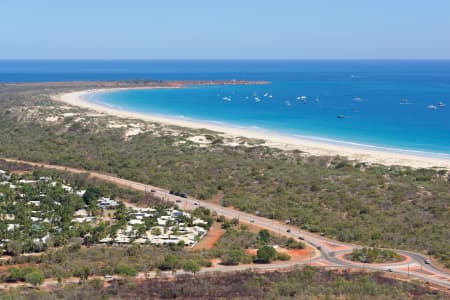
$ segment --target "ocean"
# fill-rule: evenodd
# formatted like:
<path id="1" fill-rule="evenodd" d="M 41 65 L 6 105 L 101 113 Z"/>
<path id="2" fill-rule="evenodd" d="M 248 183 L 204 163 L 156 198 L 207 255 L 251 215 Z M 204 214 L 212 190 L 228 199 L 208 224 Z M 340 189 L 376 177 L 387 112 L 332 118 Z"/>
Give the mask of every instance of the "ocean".
<path id="1" fill-rule="evenodd" d="M 90 100 L 131 111 L 218 123 L 226 125 L 264 130 L 306 138 L 362 147 L 379 148 L 395 151 L 450 158 L 450 61 L 360 61 L 356 60 L 346 61 L 288 61 L 182 61 L 98 61 L 0 61 L 0 82 L 24 82 L 90 80 L 150 79 L 163 80 L 258 80 L 271 81 L 269 85 L 192 86 L 180 89 L 130 90 L 98 94 Z"/>

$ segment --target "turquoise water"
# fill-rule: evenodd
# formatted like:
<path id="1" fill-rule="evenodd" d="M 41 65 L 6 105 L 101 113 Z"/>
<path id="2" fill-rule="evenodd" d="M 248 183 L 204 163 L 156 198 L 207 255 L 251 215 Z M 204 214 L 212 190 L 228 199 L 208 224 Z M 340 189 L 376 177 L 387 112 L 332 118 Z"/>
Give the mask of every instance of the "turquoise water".
<path id="1" fill-rule="evenodd" d="M 406 74 L 391 73 L 376 74 L 361 71 L 350 74 L 346 72 L 331 72 L 318 76 L 312 73 L 309 79 L 304 73 L 300 79 L 279 79 L 274 75 L 270 78 L 264 78 L 273 82 L 269 85 L 215 86 L 201 87 L 197 86 L 180 89 L 140 90 L 129 90 L 96 95 L 92 100 L 131 111 L 228 124 L 251 128 L 266 129 L 281 133 L 337 142 L 352 143 L 361 145 L 396 149 L 400 151 L 415 151 L 424 155 L 443 156 L 450 156 L 450 106 L 439 107 L 438 102 L 450 103 L 450 78 L 448 72 L 435 81 L 429 79 L 437 74 L 418 74 L 421 70 L 412 70 Z M 436 107 L 429 108 L 430 104 Z"/>
<path id="2" fill-rule="evenodd" d="M 266 129 L 285 134 L 306 136 L 323 139 L 411 151 L 434 156 L 450 156 L 450 61 L 244 61 L 94 61 L 0 61 L 0 82 L 139 79 L 184 80 L 268 80 L 273 84 L 261 86 L 224 86 L 194 87 L 170 90 L 134 90 L 98 95 L 92 100 L 132 111 L 217 122 L 239 126 Z M 307 96 L 306 102 L 297 100 L 298 96 Z M 437 108 L 440 101 L 446 103 L 445 107 Z M 429 105 L 434 105 L 437 109 L 429 109 Z M 265 92 L 273 97 L 264 97 Z M 343 120 L 336 117 L 343 114 Z M 255 96 L 262 100 L 257 103 Z"/>

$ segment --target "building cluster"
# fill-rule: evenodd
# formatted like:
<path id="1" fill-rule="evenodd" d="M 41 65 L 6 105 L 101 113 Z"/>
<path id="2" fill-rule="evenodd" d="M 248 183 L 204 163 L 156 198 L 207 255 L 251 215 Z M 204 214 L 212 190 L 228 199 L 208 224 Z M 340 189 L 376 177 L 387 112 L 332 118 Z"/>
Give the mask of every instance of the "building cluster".
<path id="1" fill-rule="evenodd" d="M 127 224 L 117 231 L 114 237 L 109 235 L 98 242 L 108 244 L 114 243 L 119 244 L 128 244 L 132 243 L 139 244 L 150 244 L 154 245 L 175 244 L 183 243 L 186 246 L 194 246 L 207 232 L 207 222 L 201 219 L 195 217 L 188 213 L 171 208 L 163 211 L 158 211 L 152 208 L 131 208 L 127 210 Z"/>
<path id="2" fill-rule="evenodd" d="M 171 208 L 146 208 L 126 207 L 116 200 L 101 196 L 94 202 L 101 212 L 93 215 L 92 206 L 86 205 L 82 198 L 86 190 L 79 190 L 69 185 L 57 181 L 49 177 L 41 177 L 37 179 L 27 175 L 23 179 L 14 178 L 4 170 L 0 170 L 0 252 L 6 249 L 6 244 L 11 240 L 20 239 L 24 242 L 45 245 L 52 236 L 68 228 L 63 226 L 64 220 L 61 212 L 67 212 L 66 206 L 74 207 L 65 218 L 70 230 L 84 224 L 93 227 L 97 226 L 104 221 L 108 221 L 109 227 L 106 233 L 94 242 L 102 244 L 146 244 L 161 245 L 174 243 L 192 247 L 206 234 L 208 226 L 207 222 L 188 213 Z M 116 216 L 116 210 L 121 210 L 121 221 Z M 69 201 L 62 201 L 64 195 Z"/>

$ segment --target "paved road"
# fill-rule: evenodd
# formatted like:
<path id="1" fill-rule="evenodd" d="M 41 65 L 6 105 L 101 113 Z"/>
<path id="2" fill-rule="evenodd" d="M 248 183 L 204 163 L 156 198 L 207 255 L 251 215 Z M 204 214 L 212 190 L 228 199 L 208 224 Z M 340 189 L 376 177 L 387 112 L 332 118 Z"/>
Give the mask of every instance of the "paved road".
<path id="1" fill-rule="evenodd" d="M 93 177 L 125 187 L 151 193 L 163 199 L 176 203 L 181 209 L 188 210 L 192 210 L 200 206 L 205 207 L 227 218 L 238 218 L 241 223 L 250 224 L 262 229 L 266 229 L 279 234 L 299 240 L 300 239 L 312 246 L 311 259 L 304 263 L 310 263 L 317 266 L 353 268 L 372 270 L 386 271 L 407 276 L 413 278 L 419 279 L 442 286 L 450 290 L 450 273 L 430 263 L 431 260 L 424 255 L 409 251 L 395 250 L 406 258 L 405 262 L 385 264 L 372 264 L 370 265 L 349 261 L 342 258 L 346 253 L 350 253 L 352 249 L 363 247 L 357 245 L 345 243 L 329 239 L 325 237 L 302 230 L 294 226 L 278 221 L 250 214 L 228 207 L 223 207 L 217 204 L 192 198 L 185 198 L 169 194 L 167 190 L 157 187 L 140 183 L 97 172 L 88 171 L 60 166 L 10 159 L 5 159 L 6 161 L 24 163 L 30 165 L 43 167 L 52 169 L 68 171 L 74 173 L 88 173 Z M 270 269 L 291 267 L 299 263 L 288 263 L 281 265 L 265 266 Z"/>

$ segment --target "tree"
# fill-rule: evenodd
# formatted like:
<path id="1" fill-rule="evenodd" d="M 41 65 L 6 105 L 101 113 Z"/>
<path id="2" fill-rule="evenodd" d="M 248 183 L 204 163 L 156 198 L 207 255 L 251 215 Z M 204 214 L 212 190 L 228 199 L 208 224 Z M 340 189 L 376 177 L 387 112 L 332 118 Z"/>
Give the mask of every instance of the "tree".
<path id="1" fill-rule="evenodd" d="M 160 264 L 159 269 L 163 270 L 164 271 L 169 270 L 173 270 L 177 268 L 178 264 L 178 258 L 174 255 L 169 253 L 165 256 L 164 261 Z"/>
<path id="2" fill-rule="evenodd" d="M 157 235 L 155 236 L 161 235 L 161 229 L 158 227 L 154 227 L 153 229 L 152 227 L 151 234 L 153 235 Z"/>
<path id="3" fill-rule="evenodd" d="M 194 277 L 199 270 L 200 272 L 200 266 L 196 261 L 192 260 L 187 260 L 183 265 L 183 269 L 184 271 L 193 273 Z"/>
<path id="4" fill-rule="evenodd" d="M 92 273 L 92 271 L 90 267 L 88 266 L 84 266 L 82 267 L 76 271 L 75 275 L 79 277 L 82 282 L 82 283 L 86 282 L 88 278 Z"/>
<path id="5" fill-rule="evenodd" d="M 83 195 L 83 199 L 85 203 L 85 204 L 89 206 L 91 202 L 94 202 L 96 205 L 96 202 L 102 195 L 101 191 L 98 188 L 91 186 L 87 188 L 85 193 Z"/>
<path id="6" fill-rule="evenodd" d="M 259 239 L 262 244 L 266 244 L 268 243 L 270 238 L 270 234 L 268 230 L 264 229 L 259 231 Z"/>
<path id="7" fill-rule="evenodd" d="M 25 282 L 29 283 L 36 287 L 37 286 L 41 285 L 43 283 L 45 278 L 43 273 L 39 270 L 34 270 L 36 271 L 32 271 L 32 272 L 25 275 Z"/>
<path id="8" fill-rule="evenodd" d="M 7 252 L 13 256 L 17 256 L 21 254 L 22 252 L 22 243 L 19 241 L 12 240 L 7 243 Z"/>
<path id="9" fill-rule="evenodd" d="M 275 259 L 277 258 L 277 251 L 271 246 L 265 245 L 258 249 L 257 254 L 257 261 L 263 263 L 269 263 Z"/>

